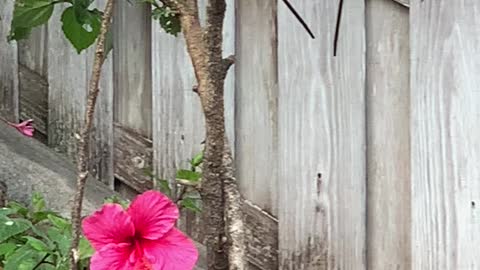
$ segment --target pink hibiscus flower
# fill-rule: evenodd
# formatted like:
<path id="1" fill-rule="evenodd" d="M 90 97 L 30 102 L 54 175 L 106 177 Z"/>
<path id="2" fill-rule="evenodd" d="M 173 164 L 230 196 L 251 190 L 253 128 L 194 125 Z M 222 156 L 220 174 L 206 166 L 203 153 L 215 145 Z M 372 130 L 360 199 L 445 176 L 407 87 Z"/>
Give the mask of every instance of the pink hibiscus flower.
<path id="1" fill-rule="evenodd" d="M 180 215 L 178 209 L 169 198 L 157 191 L 147 191 L 137 197 L 126 211 L 119 204 L 107 204 L 100 210 L 85 218 L 82 224 L 84 234 L 96 251 L 91 260 L 90 265 L 91 270 L 192 270 L 198 258 L 198 252 L 191 240 L 173 226 Z"/>
<path id="2" fill-rule="evenodd" d="M 26 136 L 31 137 L 33 136 L 34 130 L 33 123 L 33 119 L 29 119 L 18 124 L 7 122 L 9 125 L 15 128 L 21 133 Z"/>

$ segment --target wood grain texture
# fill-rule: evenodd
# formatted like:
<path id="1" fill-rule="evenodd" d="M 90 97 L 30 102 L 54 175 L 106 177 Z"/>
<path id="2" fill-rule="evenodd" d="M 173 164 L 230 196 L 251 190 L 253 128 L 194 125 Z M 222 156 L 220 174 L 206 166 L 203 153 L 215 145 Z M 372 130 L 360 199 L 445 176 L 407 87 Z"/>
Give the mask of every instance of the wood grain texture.
<path id="1" fill-rule="evenodd" d="M 88 86 L 91 75 L 95 45 L 79 54 L 75 50 L 65 37 L 59 23 L 62 8 L 56 8 L 48 26 L 48 111 L 48 143 L 58 151 L 67 155 L 71 160 L 76 161 L 77 141 L 76 136 L 84 122 L 84 116 Z M 91 144 L 91 158 L 90 169 L 95 178 L 104 182 L 109 186 L 113 188 L 113 150 L 112 103 L 113 84 L 112 63 L 111 59 L 107 59 L 102 69 L 102 76 L 100 80 L 100 93 L 97 102 L 94 127 L 92 131 L 92 136 L 96 141 Z M 102 3 L 98 3 L 100 8 L 104 8 Z"/>
<path id="2" fill-rule="evenodd" d="M 278 7 L 279 72 L 279 162 L 279 225 L 280 269 L 366 270 L 366 198 L 365 69 L 365 9 L 363 1 L 347 0 L 344 4 L 344 15 L 338 47 L 337 57 L 333 57 L 333 41 L 338 2 L 334 0 L 318 1 L 303 0 L 295 2 L 297 9 L 319 38 L 312 40 L 283 4 Z"/>
<path id="3" fill-rule="evenodd" d="M 20 101 L 19 105 L 20 119 L 33 119 L 36 131 L 34 136 L 38 139 L 46 143 L 47 141 L 48 105 L 48 46 L 48 37 L 47 24 L 34 28 L 27 39 L 18 41 L 18 61 L 19 91 Z"/>
<path id="4" fill-rule="evenodd" d="M 410 0 L 391 0 L 398 3 L 406 7 L 409 7 L 410 5 Z"/>
<path id="5" fill-rule="evenodd" d="M 152 188 L 152 180 L 147 171 L 152 169 L 152 141 L 145 137 L 141 134 L 132 129 L 129 129 L 116 124 L 114 128 L 114 139 L 115 143 L 114 148 L 114 165 L 115 177 L 134 189 L 140 193 Z"/>
<path id="6" fill-rule="evenodd" d="M 39 132 L 46 136 L 47 132 L 48 112 L 48 83 L 46 79 L 25 66 L 20 64 L 18 68 L 20 102 L 19 106 L 20 110 L 20 119 L 33 119 L 36 132 Z"/>
<path id="7" fill-rule="evenodd" d="M 14 2 L 12 1 L 6 1 L 6 3 L 2 3 L 0 7 L 0 83 L 0 116 L 6 117 L 8 119 L 13 122 L 18 122 L 19 112 L 18 73 L 17 45 L 16 42 L 8 43 L 6 37 L 9 33 L 10 29 L 10 23 L 12 18 Z"/>
<path id="8" fill-rule="evenodd" d="M 59 6 L 55 9 L 49 22 L 48 29 L 48 82 L 49 86 L 48 93 L 48 102 L 49 106 L 48 119 L 48 141 L 49 145 L 59 152 L 64 153 L 72 160 L 76 158 L 77 141 L 74 136 L 79 130 L 83 122 L 87 92 L 87 81 L 89 77 L 85 52 L 79 55 L 65 37 L 61 28 L 60 20 L 63 8 Z"/>
<path id="9" fill-rule="evenodd" d="M 47 78 L 48 64 L 48 25 L 43 25 L 33 29 L 31 33 L 27 39 L 19 41 L 18 46 L 18 62 L 22 65 L 41 76 Z"/>
<path id="10" fill-rule="evenodd" d="M 113 159 L 114 155 L 113 112 L 114 79 L 113 66 L 113 52 L 112 50 L 103 63 L 99 87 L 100 90 L 96 106 L 94 128 L 91 135 L 92 139 L 91 150 L 91 173 L 93 177 L 107 185 L 110 189 L 114 190 L 114 170 Z M 95 47 L 91 47 L 88 51 L 87 58 L 87 71 L 89 75 L 89 80 L 93 70 L 93 66 Z M 105 8 L 106 0 L 97 0 L 94 4 L 98 9 L 102 10 Z M 110 31 L 115 30 L 111 26 Z"/>
<path id="11" fill-rule="evenodd" d="M 409 95 L 409 23 L 408 10 L 390 1 L 382 0 L 367 0 L 366 4 L 367 60 L 367 127 L 368 135 L 367 139 L 368 189 L 367 232 L 368 270 L 383 270 L 387 269 L 410 270 L 410 230 L 411 224 L 410 213 L 410 168 Z"/>
<path id="12" fill-rule="evenodd" d="M 114 120 L 125 127 L 133 129 L 147 137 L 151 138 L 152 130 L 152 95 L 151 74 L 150 70 L 151 64 L 151 35 L 150 30 L 151 24 L 149 6 L 142 3 L 131 4 L 126 1 L 118 1 L 115 7 L 114 34 L 114 48 L 113 52 L 114 58 L 115 90 L 115 95 Z"/>
<path id="13" fill-rule="evenodd" d="M 245 227 L 246 251 L 248 263 L 248 269 L 253 270 L 274 270 L 278 269 L 278 220 L 259 207 L 248 201 L 245 201 L 242 209 Z"/>
<path id="14" fill-rule="evenodd" d="M 236 97 L 235 101 L 236 111 L 235 119 L 236 129 L 236 175 L 239 182 L 242 195 L 246 198 L 270 213 L 277 214 L 277 187 L 278 183 L 277 172 L 278 138 L 278 97 L 276 20 L 277 0 L 243 0 L 237 2 L 237 17 L 236 30 L 237 34 L 236 57 Z"/>
<path id="15" fill-rule="evenodd" d="M 464 270 L 480 269 L 480 258 L 478 250 L 480 243 L 480 171 L 478 165 L 480 161 L 480 129 L 478 124 L 480 120 L 480 53 L 480 2 L 475 0 L 464 1 L 412 1 L 410 11 L 411 55 L 411 109 L 412 219 L 412 268 L 424 270 Z"/>
<path id="16" fill-rule="evenodd" d="M 181 34 L 176 38 L 164 32 L 157 21 L 152 21 L 152 54 L 153 110 L 153 134 L 154 166 L 156 175 L 163 179 L 174 179 L 177 169 L 189 167 L 189 160 L 203 149 L 202 142 L 205 138 L 204 118 L 199 99 L 192 89 L 197 84 L 190 58 L 187 52 L 184 40 Z M 234 79 L 235 73 L 231 67 L 225 82 L 225 100 L 226 132 L 233 147 L 234 139 Z M 226 18 L 224 24 L 224 41 L 223 48 L 225 57 L 234 53 L 235 45 L 235 18 L 234 0 L 227 0 Z M 203 238 L 203 233 L 201 229 L 200 218 L 191 213 L 186 215 L 185 219 L 181 225 L 188 234 L 201 242 Z M 206 1 L 199 1 L 201 13 L 205 13 Z"/>

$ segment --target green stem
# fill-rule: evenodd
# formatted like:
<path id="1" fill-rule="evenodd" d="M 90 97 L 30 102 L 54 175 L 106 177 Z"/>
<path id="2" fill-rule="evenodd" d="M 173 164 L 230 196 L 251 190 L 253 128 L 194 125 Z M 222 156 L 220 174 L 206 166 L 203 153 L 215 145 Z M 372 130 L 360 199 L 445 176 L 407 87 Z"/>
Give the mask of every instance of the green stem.
<path id="1" fill-rule="evenodd" d="M 46 261 L 46 260 L 49 256 L 49 254 L 46 254 L 42 259 L 42 260 L 35 265 L 32 269 L 32 270 L 36 270 L 41 264 L 46 263 L 51 263 Z"/>

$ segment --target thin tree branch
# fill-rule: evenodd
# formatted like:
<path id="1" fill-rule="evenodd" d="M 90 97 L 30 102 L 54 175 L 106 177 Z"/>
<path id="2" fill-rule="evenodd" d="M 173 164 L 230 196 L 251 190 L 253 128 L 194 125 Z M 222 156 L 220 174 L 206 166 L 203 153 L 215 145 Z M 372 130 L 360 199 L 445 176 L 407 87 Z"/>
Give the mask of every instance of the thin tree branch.
<path id="1" fill-rule="evenodd" d="M 301 24 L 311 37 L 313 39 L 315 39 L 315 37 L 313 33 L 309 27 L 303 19 L 298 13 L 293 6 L 288 0 L 283 0 L 283 1 L 288 8 L 293 14 Z"/>
<path id="2" fill-rule="evenodd" d="M 227 74 L 229 69 L 235 62 L 235 56 L 233 55 L 231 55 L 226 58 L 222 59 L 223 73 L 224 71 L 223 78 L 225 78 Z"/>
<path id="3" fill-rule="evenodd" d="M 337 47 L 338 43 L 339 33 L 341 21 L 342 14 L 343 8 L 343 0 L 339 0 L 339 4 L 337 17 L 336 28 L 335 26 L 334 44 L 333 43 L 334 50 L 333 55 L 336 56 L 337 52 Z"/>
<path id="4" fill-rule="evenodd" d="M 101 28 L 96 47 L 93 69 L 89 86 L 87 105 L 84 118 L 84 124 L 81 130 L 79 139 L 77 173 L 77 183 L 72 210 L 72 234 L 73 234 L 71 246 L 70 267 L 71 270 L 77 270 L 79 258 L 78 246 L 81 232 L 81 214 L 85 185 L 88 174 L 88 166 L 90 139 L 90 133 L 93 122 L 96 102 L 99 92 L 99 82 L 101 74 L 101 70 L 105 57 L 104 45 L 109 26 L 110 26 L 113 9 L 114 0 L 107 0 L 106 6 L 104 10 L 104 14 L 102 19 Z"/>

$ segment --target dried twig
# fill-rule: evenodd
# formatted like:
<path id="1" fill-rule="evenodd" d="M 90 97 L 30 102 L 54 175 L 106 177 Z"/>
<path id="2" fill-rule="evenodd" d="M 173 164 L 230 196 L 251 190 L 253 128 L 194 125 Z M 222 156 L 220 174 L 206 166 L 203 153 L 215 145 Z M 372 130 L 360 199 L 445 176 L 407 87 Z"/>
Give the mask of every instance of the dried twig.
<path id="1" fill-rule="evenodd" d="M 77 173 L 77 185 L 72 210 L 72 232 L 71 255 L 70 260 L 71 264 L 70 269 L 74 270 L 78 269 L 79 254 L 78 249 L 79 240 L 81 232 L 81 214 L 85 185 L 88 174 L 88 168 L 90 133 L 94 117 L 96 101 L 99 93 L 99 82 L 103 63 L 105 59 L 104 54 L 105 54 L 104 47 L 107 32 L 110 25 L 113 11 L 113 6 L 114 0 L 107 0 L 107 1 L 102 20 L 101 28 L 96 47 L 92 75 L 89 86 L 87 105 L 84 122 L 79 138 Z"/>
<path id="2" fill-rule="evenodd" d="M 293 14 L 301 24 L 311 37 L 313 39 L 315 39 L 315 37 L 313 33 L 301 16 L 298 13 L 292 5 L 288 0 L 283 0 L 283 1 L 288 8 Z"/>
<path id="3" fill-rule="evenodd" d="M 337 50 L 338 40 L 340 27 L 342 14 L 343 8 L 343 0 L 339 0 L 339 5 L 338 9 L 337 20 L 335 30 L 334 42 L 333 46 L 334 50 L 333 55 L 336 56 Z"/>

